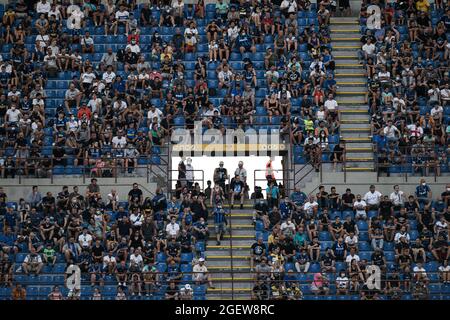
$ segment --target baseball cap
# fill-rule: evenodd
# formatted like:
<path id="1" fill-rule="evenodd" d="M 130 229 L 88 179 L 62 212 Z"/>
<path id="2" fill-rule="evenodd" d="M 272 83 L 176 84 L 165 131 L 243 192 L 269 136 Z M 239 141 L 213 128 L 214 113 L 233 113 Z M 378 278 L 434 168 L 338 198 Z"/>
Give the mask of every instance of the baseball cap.
<path id="1" fill-rule="evenodd" d="M 187 290 L 191 290 L 191 288 L 190 284 L 186 284 L 184 288 Z"/>
<path id="2" fill-rule="evenodd" d="M 199 257 L 199 262 L 204 262 L 205 260 L 202 256 L 200 259 Z"/>

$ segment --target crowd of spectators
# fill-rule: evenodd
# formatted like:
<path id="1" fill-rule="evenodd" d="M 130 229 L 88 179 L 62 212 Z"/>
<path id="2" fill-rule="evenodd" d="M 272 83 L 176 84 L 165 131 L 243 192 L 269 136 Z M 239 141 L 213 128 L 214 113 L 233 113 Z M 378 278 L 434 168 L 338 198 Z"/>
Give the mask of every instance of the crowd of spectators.
<path id="1" fill-rule="evenodd" d="M 189 194 L 169 199 L 158 188 L 154 197 L 145 197 L 137 182 L 125 196 L 113 189 L 104 199 L 98 182 L 94 177 L 83 194 L 76 185 L 70 190 L 66 185 L 55 197 L 50 191 L 42 195 L 38 186 L 34 186 L 28 195 L 16 203 L 9 202 L 6 193 L 0 187 L 0 206 L 3 228 L 0 238 L 1 248 L 1 285 L 12 286 L 17 275 L 36 276 L 50 272 L 62 262 L 64 268 L 57 272 L 62 275 L 67 269 L 66 278 L 72 274 L 70 266 L 79 266 L 82 284 L 95 288 L 94 296 L 101 294 L 104 285 L 118 284 L 117 299 L 125 299 L 131 296 L 153 296 L 164 291 L 166 299 L 192 299 L 193 293 L 192 285 L 208 284 L 213 289 L 212 282 L 202 254 L 209 236 L 208 223 L 208 213 L 204 192 L 196 193 L 194 188 Z M 48 296 L 52 299 L 62 299 L 60 288 L 56 287 Z M 79 289 L 75 288 L 68 293 L 68 298 L 79 299 L 81 293 Z M 23 255 L 22 263 L 17 263 L 17 255 Z M 179 287 L 181 280 L 187 282 Z"/>
<path id="2" fill-rule="evenodd" d="M 335 99 L 336 83 L 333 78 L 334 64 L 330 44 L 329 17 L 335 9 L 329 0 L 312 5 L 309 1 L 222 1 L 207 5 L 201 0 L 196 4 L 184 4 L 183 0 L 154 1 L 137 6 L 134 1 L 70 1 L 54 2 L 47 0 L 21 1 L 8 5 L 2 19 L 2 38 L 3 53 L 0 69 L 0 169 L 2 177 L 13 177 L 19 174 L 42 177 L 50 176 L 53 168 L 75 167 L 97 176 L 110 176 L 124 172 L 132 173 L 141 158 L 146 158 L 168 142 L 173 128 L 181 126 L 193 128 L 194 121 L 201 121 L 204 128 L 216 128 L 224 132 L 227 127 L 247 127 L 270 124 L 280 129 L 281 134 L 295 144 L 304 144 L 306 158 L 319 161 L 322 150 L 328 150 L 328 136 L 339 134 L 339 112 Z M 61 86 L 53 79 L 67 79 Z M 343 0 L 341 11 L 348 7 Z M 63 95 L 59 93 L 63 88 L 67 89 Z"/>
<path id="3" fill-rule="evenodd" d="M 253 299 L 300 299 L 311 293 L 317 296 L 353 296 L 358 299 L 403 299 L 408 296 L 412 299 L 429 299 L 436 290 L 429 290 L 432 286 L 449 284 L 450 269 L 448 265 L 450 254 L 449 238 L 450 206 L 450 185 L 439 195 L 433 195 L 429 187 L 423 179 L 414 194 L 408 195 L 395 185 L 391 194 L 381 194 L 373 184 L 367 193 L 355 195 L 350 188 L 340 196 L 332 186 L 329 194 L 322 185 L 317 194 L 308 196 L 297 188 L 289 196 L 281 199 L 278 205 L 271 206 L 261 193 L 255 197 L 254 214 L 258 240 L 251 246 L 251 267 L 256 276 L 253 294 Z M 381 272 L 380 288 L 372 287 L 368 280 L 372 273 L 372 266 L 378 266 Z"/>
<path id="4" fill-rule="evenodd" d="M 449 150 L 449 103 L 450 99 L 449 78 L 449 50 L 448 37 L 450 17 L 450 7 L 444 7 L 442 0 L 431 6 L 428 0 L 418 1 L 397 1 L 393 3 L 375 2 L 382 8 L 379 17 L 380 23 L 373 28 L 366 26 L 367 21 L 373 19 L 366 10 L 372 1 L 363 1 L 360 14 L 360 21 L 364 34 L 361 38 L 360 62 L 365 66 L 368 79 L 367 102 L 370 110 L 373 135 L 373 141 L 376 147 L 379 171 L 389 174 L 393 171 L 391 166 L 400 167 L 407 172 L 424 176 L 432 174 L 441 175 L 441 171 L 448 172 Z"/>

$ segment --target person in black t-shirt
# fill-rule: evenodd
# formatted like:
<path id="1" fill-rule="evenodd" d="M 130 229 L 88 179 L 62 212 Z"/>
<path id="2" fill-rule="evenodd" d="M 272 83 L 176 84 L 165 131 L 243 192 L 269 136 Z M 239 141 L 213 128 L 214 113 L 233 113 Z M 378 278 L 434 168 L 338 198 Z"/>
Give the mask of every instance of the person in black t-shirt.
<path id="1" fill-rule="evenodd" d="M 180 262 L 180 256 L 181 248 L 179 244 L 177 242 L 175 237 L 172 237 L 171 241 L 167 244 L 166 250 L 167 260 L 168 264 L 171 260 L 173 260 L 178 263 Z"/>
<path id="2" fill-rule="evenodd" d="M 405 208 L 409 217 L 414 216 L 418 217 L 417 216 L 419 213 L 419 205 L 418 201 L 414 198 L 415 197 L 411 195 L 408 198 L 408 200 L 405 204 Z"/>
<path id="3" fill-rule="evenodd" d="M 330 224 L 329 227 L 329 231 L 331 235 L 333 240 L 336 241 L 336 239 L 343 236 L 344 234 L 343 224 L 341 221 L 339 216 L 336 216 L 335 221 Z"/>
<path id="4" fill-rule="evenodd" d="M 329 195 L 328 193 L 329 204 L 329 208 L 333 211 L 334 210 L 340 210 L 341 205 L 341 201 L 339 193 L 336 192 L 336 188 L 335 187 L 331 187 L 331 191 Z"/>
<path id="5" fill-rule="evenodd" d="M 328 205 L 328 194 L 325 190 L 325 187 L 323 186 L 319 186 L 319 192 L 316 194 L 318 206 L 321 209 L 326 208 Z"/>
<path id="6" fill-rule="evenodd" d="M 388 196 L 384 196 L 381 201 L 378 209 L 378 213 L 381 217 L 383 221 L 386 221 L 389 217 L 393 216 L 393 205 L 391 201 L 389 200 Z"/>
<path id="7" fill-rule="evenodd" d="M 92 258 L 94 263 L 96 262 L 100 262 L 99 263 L 103 261 L 103 254 L 105 250 L 99 239 L 96 239 L 95 243 L 91 250 L 92 254 Z"/>
<path id="8" fill-rule="evenodd" d="M 349 211 L 353 211 L 353 205 L 356 197 L 355 196 L 352 192 L 351 194 L 351 189 L 347 188 L 349 189 L 346 189 L 346 193 L 342 195 L 342 208 L 345 212 L 345 210 Z"/>
<path id="9" fill-rule="evenodd" d="M 347 215 L 346 220 L 343 224 L 344 231 L 345 235 L 349 235 L 350 232 L 352 232 L 357 236 L 359 235 L 359 231 L 357 226 L 355 222 L 351 217 L 352 216 L 348 216 Z"/>
<path id="10" fill-rule="evenodd" d="M 336 272 L 335 263 L 335 259 L 334 254 L 331 248 L 327 247 L 326 250 L 325 254 L 321 257 L 321 266 L 322 272 Z"/>
<path id="11" fill-rule="evenodd" d="M 175 282 L 173 281 L 172 280 L 169 284 L 168 288 L 166 289 L 165 298 L 167 300 L 178 300 L 179 289 Z"/>
<path id="12" fill-rule="evenodd" d="M 371 259 L 374 265 L 378 266 L 384 272 L 386 269 L 386 260 L 383 252 L 381 248 L 376 248 L 374 252 L 372 254 Z"/>
<path id="13" fill-rule="evenodd" d="M 128 196 L 128 201 L 131 202 L 135 200 L 133 199 L 138 199 L 138 203 L 141 204 L 142 204 L 143 200 L 143 193 L 141 189 L 140 190 L 137 183 L 133 183 L 133 188 L 129 191 Z"/>
<path id="14" fill-rule="evenodd" d="M 294 261 L 296 253 L 296 249 L 294 244 L 292 240 L 290 238 L 286 238 L 285 241 L 282 246 L 282 253 L 284 258 L 286 262 L 294 263 L 296 261 Z"/>
<path id="15" fill-rule="evenodd" d="M 251 246 L 250 261 L 251 270 L 255 269 L 254 268 L 255 262 L 259 263 L 260 262 L 262 257 L 266 255 L 266 248 L 263 242 L 263 238 L 258 236 L 258 240 Z"/>

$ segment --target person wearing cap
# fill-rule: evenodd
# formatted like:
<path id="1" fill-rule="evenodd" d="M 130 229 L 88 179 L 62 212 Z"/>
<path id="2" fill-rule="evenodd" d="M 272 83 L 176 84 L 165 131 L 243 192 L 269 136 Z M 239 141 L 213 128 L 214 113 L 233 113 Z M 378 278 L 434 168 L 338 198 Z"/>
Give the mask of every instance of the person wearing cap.
<path id="1" fill-rule="evenodd" d="M 205 264 L 205 260 L 202 256 L 198 259 L 198 263 L 194 265 L 193 270 L 193 281 L 194 279 L 196 285 L 201 285 L 208 282 L 209 288 L 214 289 L 214 287 L 212 283 L 210 275 L 207 268 Z"/>
<path id="2" fill-rule="evenodd" d="M 193 291 L 190 284 L 185 284 L 185 286 L 180 289 L 179 298 L 179 300 L 192 300 L 193 298 Z"/>

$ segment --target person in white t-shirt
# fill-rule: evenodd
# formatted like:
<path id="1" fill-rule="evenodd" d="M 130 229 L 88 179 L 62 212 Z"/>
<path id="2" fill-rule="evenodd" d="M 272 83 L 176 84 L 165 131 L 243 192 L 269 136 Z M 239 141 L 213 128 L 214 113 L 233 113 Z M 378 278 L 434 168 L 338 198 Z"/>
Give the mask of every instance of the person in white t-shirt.
<path id="1" fill-rule="evenodd" d="M 15 104 L 12 104 L 10 109 L 7 110 L 6 115 L 7 122 L 12 123 L 17 123 L 20 119 L 22 116 L 22 114 L 20 110 L 18 109 L 17 108 Z"/>
<path id="2" fill-rule="evenodd" d="M 152 122 L 155 117 L 158 119 L 158 125 L 161 121 L 161 118 L 163 115 L 162 111 L 160 109 L 156 108 L 156 106 L 152 104 L 148 112 L 147 117 L 148 118 L 150 123 Z"/>
<path id="3" fill-rule="evenodd" d="M 355 232 L 350 232 L 345 238 L 345 243 L 348 247 L 349 249 L 354 248 L 356 249 L 359 241 L 357 236 L 353 233 Z"/>
<path id="4" fill-rule="evenodd" d="M 79 235 L 78 240 L 79 243 L 82 248 L 90 248 L 92 244 L 93 238 L 88 232 L 88 229 L 85 227 L 83 230 L 82 234 Z"/>
<path id="5" fill-rule="evenodd" d="M 115 78 L 116 78 L 116 74 L 113 72 L 113 68 L 110 64 L 107 68 L 107 71 L 103 73 L 102 78 L 105 82 L 107 85 L 111 85 Z"/>
<path id="6" fill-rule="evenodd" d="M 171 221 L 166 227 L 166 232 L 169 238 L 170 237 L 178 237 L 180 231 L 180 227 L 176 221 L 176 217 L 172 217 Z"/>
<path id="7" fill-rule="evenodd" d="M 128 11 L 125 8 L 124 4 L 122 3 L 120 6 L 119 10 L 116 12 L 115 17 L 117 22 L 114 26 L 114 33 L 116 36 L 118 27 L 119 24 L 124 25 L 125 25 L 125 35 L 129 36 L 128 35 L 129 31 L 129 19 L 130 15 Z"/>
<path id="8" fill-rule="evenodd" d="M 43 14 L 47 14 L 50 12 L 51 6 L 50 2 L 46 0 L 40 0 L 36 5 L 36 11 L 38 14 L 45 13 Z"/>
<path id="9" fill-rule="evenodd" d="M 390 200 L 394 206 L 394 210 L 398 211 L 404 205 L 405 201 L 405 199 L 404 192 L 400 190 L 399 185 L 394 185 L 394 192 L 391 193 L 389 197 Z"/>
<path id="10" fill-rule="evenodd" d="M 426 270 L 421 262 L 418 262 L 414 268 L 413 267 L 413 271 L 414 279 L 417 281 L 423 281 L 428 282 L 429 280 Z"/>
<path id="11" fill-rule="evenodd" d="M 141 51 L 140 46 L 137 44 L 135 39 L 133 39 L 129 42 L 131 43 L 127 45 L 126 48 L 127 50 L 128 48 L 132 51 L 131 52 L 137 53 L 135 54 L 139 54 Z"/>
<path id="12" fill-rule="evenodd" d="M 360 258 L 358 254 L 356 254 L 356 249 L 351 247 L 350 252 L 347 256 L 345 261 L 349 266 L 352 261 L 352 260 L 356 260 L 356 262 L 359 262 L 360 260 Z"/>
<path id="13" fill-rule="evenodd" d="M 195 281 L 196 285 L 200 285 L 205 283 L 208 282 L 210 288 L 214 288 L 207 268 L 204 263 L 205 259 L 202 257 L 200 257 L 197 264 L 194 265 L 193 270 L 193 280 Z"/>
<path id="14" fill-rule="evenodd" d="M 399 243 L 401 238 L 405 238 L 408 243 L 410 242 L 410 237 L 408 233 L 406 231 L 406 227 L 404 226 L 402 226 L 399 231 L 395 234 L 394 238 L 394 242 L 397 243 Z"/>
<path id="15" fill-rule="evenodd" d="M 366 213 L 367 208 L 367 204 L 365 200 L 361 199 L 361 195 L 358 194 L 354 203 L 353 204 L 353 208 L 356 212 L 355 217 L 355 219 L 361 219 L 365 220 L 367 217 L 367 211 Z"/>
<path id="16" fill-rule="evenodd" d="M 324 105 L 327 111 L 332 113 L 336 113 L 338 108 L 338 104 L 336 100 L 334 99 L 333 94 L 330 93 L 328 96 L 328 98 L 324 103 Z"/>
<path id="17" fill-rule="evenodd" d="M 367 61 L 367 60 L 369 57 L 373 59 L 375 59 L 375 52 L 376 48 L 374 44 L 371 42 L 370 38 L 368 38 L 366 44 L 363 45 L 361 50 L 358 50 L 358 56 L 361 63 L 362 63 L 362 60 Z"/>
<path id="18" fill-rule="evenodd" d="M 123 136 L 123 132 L 122 131 L 118 131 L 117 134 L 117 136 L 113 137 L 112 141 L 113 147 L 114 148 L 123 148 L 126 146 L 127 142 L 125 136 Z"/>
<path id="19" fill-rule="evenodd" d="M 371 185 L 368 192 L 364 195 L 363 200 L 366 201 L 368 208 L 368 210 L 377 210 L 381 199 L 382 195 L 379 191 L 376 190 L 374 185 Z"/>
<path id="20" fill-rule="evenodd" d="M 82 73 L 81 76 L 82 85 L 85 91 L 89 90 L 92 85 L 93 81 L 96 77 L 95 73 L 93 73 L 93 71 L 92 67 L 88 67 L 85 73 Z"/>
<path id="21" fill-rule="evenodd" d="M 134 252 L 130 256 L 130 269 L 133 269 L 137 271 L 141 271 L 144 265 L 144 263 L 143 258 L 141 254 L 141 250 L 138 248 L 136 248 Z"/>
<path id="22" fill-rule="evenodd" d="M 437 118 L 440 121 L 442 121 L 443 114 L 444 110 L 443 107 L 437 104 L 436 103 L 430 111 L 430 116 L 431 114 L 432 118 L 436 120 Z"/>
<path id="23" fill-rule="evenodd" d="M 107 273 L 112 274 L 117 264 L 116 258 L 114 256 L 112 251 L 109 251 L 108 254 L 103 257 L 103 272 Z"/>
<path id="24" fill-rule="evenodd" d="M 310 196 L 309 201 L 304 203 L 303 210 L 310 216 L 316 216 L 317 214 L 318 207 L 318 203 L 315 201 L 313 196 Z"/>
<path id="25" fill-rule="evenodd" d="M 336 294 L 339 295 L 347 295 L 349 284 L 349 280 L 346 274 L 345 270 L 341 270 L 338 277 L 336 279 Z"/>

